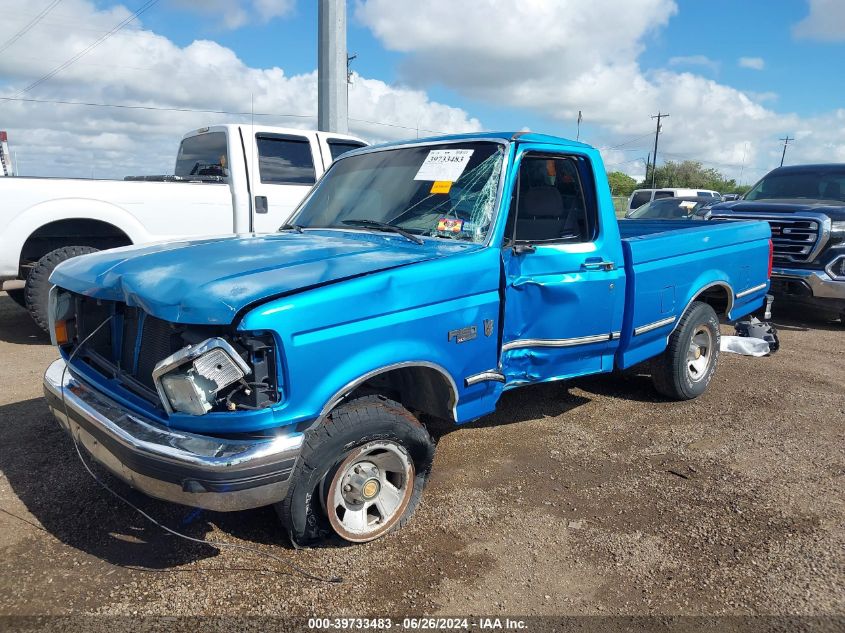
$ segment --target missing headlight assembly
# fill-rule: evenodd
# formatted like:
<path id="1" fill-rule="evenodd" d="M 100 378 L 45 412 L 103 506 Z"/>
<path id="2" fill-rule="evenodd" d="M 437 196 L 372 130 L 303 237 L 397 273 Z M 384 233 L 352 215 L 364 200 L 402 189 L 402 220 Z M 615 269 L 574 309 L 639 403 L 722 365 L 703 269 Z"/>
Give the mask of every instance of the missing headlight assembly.
<path id="1" fill-rule="evenodd" d="M 276 387 L 274 347 L 268 337 L 256 337 L 241 335 L 236 343 L 245 351 L 241 354 L 227 341 L 220 337 L 209 338 L 195 345 L 189 345 L 159 362 L 153 371 L 153 380 L 163 405 L 168 413 L 179 412 L 195 415 L 203 415 L 214 409 L 223 410 L 256 409 L 268 406 L 277 400 L 278 394 Z"/>
<path id="2" fill-rule="evenodd" d="M 137 307 L 60 290 L 54 287 L 51 293 L 50 327 L 53 340 L 67 356 L 74 355 L 72 364 L 101 375 L 133 397 L 140 397 L 165 414 L 182 413 L 201 415 L 210 412 L 262 409 L 279 401 L 277 343 L 270 333 L 233 331 L 231 327 L 172 323 L 155 317 Z M 94 330 L 106 319 L 111 319 L 111 326 Z"/>

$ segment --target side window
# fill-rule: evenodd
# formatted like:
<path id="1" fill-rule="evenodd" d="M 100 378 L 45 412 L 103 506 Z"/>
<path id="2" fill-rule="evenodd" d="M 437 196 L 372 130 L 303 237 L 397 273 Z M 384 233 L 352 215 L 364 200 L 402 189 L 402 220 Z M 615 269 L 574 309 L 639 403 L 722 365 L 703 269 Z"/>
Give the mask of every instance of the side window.
<path id="1" fill-rule="evenodd" d="M 315 170 L 310 142 L 304 137 L 258 134 L 256 138 L 259 158 L 259 172 L 262 183 L 280 184 L 313 185 L 316 180 Z"/>
<path id="2" fill-rule="evenodd" d="M 630 206 L 631 206 L 631 209 L 635 209 L 650 201 L 652 192 L 650 191 L 639 191 L 633 194 Z"/>
<path id="3" fill-rule="evenodd" d="M 545 241 L 568 242 L 585 242 L 594 239 L 597 228 L 597 211 L 590 167 L 585 159 L 575 156 L 560 157 L 527 155 L 522 159 L 519 174 L 516 216 L 514 235 L 516 241 L 540 242 Z"/>
<path id="4" fill-rule="evenodd" d="M 351 140 L 329 139 L 327 141 L 330 151 L 331 157 L 334 162 L 337 158 L 342 154 L 355 149 L 367 146 L 363 143 Z"/>
<path id="5" fill-rule="evenodd" d="M 675 196 L 674 191 L 663 190 L 665 191 L 655 191 L 654 196 L 654 200 L 665 198 L 670 198 Z"/>
<path id="6" fill-rule="evenodd" d="M 226 134 L 222 132 L 213 132 L 209 133 L 199 134 L 184 139 L 180 145 L 174 170 L 174 174 L 181 177 L 206 176 L 228 177 L 227 142 Z"/>

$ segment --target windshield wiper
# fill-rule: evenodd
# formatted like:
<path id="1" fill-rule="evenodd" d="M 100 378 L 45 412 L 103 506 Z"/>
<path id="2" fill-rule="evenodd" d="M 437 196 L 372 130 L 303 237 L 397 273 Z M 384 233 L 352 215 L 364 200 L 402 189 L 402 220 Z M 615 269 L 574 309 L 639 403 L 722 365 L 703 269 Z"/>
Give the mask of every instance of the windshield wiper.
<path id="1" fill-rule="evenodd" d="M 396 233 L 417 244 L 421 245 L 425 242 L 419 237 L 397 226 L 388 223 L 365 219 L 353 219 L 349 220 L 344 220 L 343 224 L 382 231 Z"/>
<path id="2" fill-rule="evenodd" d="M 302 233 L 304 228 L 300 225 L 287 223 L 278 228 L 279 231 L 289 230 L 293 230 L 298 233 Z"/>

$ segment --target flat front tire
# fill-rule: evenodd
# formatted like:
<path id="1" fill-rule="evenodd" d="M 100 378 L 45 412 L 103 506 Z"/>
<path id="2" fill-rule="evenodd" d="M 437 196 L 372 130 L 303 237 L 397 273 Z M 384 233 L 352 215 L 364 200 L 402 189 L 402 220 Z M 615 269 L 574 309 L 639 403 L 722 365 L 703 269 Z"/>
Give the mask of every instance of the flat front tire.
<path id="1" fill-rule="evenodd" d="M 424 426 L 403 406 L 382 396 L 371 395 L 354 399 L 341 405 L 309 432 L 302 453 L 292 474 L 287 497 L 275 507 L 294 546 L 307 546 L 335 535 L 348 542 L 361 543 L 374 540 L 406 524 L 419 502 L 430 472 L 434 451 L 434 443 Z"/>
<path id="2" fill-rule="evenodd" d="M 669 337 L 666 350 L 652 361 L 651 368 L 653 382 L 657 391 L 664 396 L 676 400 L 689 400 L 701 395 L 708 387 L 715 373 L 719 357 L 720 343 L 720 333 L 718 317 L 710 305 L 700 302 L 693 302 L 681 318 L 676 328 Z"/>

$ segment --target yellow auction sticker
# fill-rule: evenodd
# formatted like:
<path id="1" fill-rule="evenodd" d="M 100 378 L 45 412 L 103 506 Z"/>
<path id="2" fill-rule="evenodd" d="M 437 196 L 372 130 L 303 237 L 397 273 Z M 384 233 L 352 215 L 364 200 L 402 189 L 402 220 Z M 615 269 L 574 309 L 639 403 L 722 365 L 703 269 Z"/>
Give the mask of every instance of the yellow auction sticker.
<path id="1" fill-rule="evenodd" d="M 449 193 L 452 185 L 452 181 L 434 181 L 431 188 L 430 193 L 433 194 L 444 194 Z"/>

